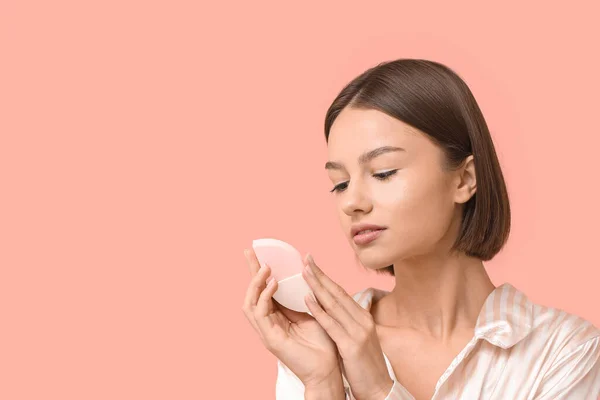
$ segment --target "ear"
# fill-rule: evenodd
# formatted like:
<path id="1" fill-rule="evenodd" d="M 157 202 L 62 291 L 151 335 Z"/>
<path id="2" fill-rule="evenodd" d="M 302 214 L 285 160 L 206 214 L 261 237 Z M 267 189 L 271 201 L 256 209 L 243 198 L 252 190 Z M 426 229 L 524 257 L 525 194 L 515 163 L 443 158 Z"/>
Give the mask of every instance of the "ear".
<path id="1" fill-rule="evenodd" d="M 477 186 L 475 166 L 474 161 L 474 155 L 469 155 L 463 162 L 462 166 L 457 171 L 458 174 L 457 179 L 457 185 L 455 189 L 454 201 L 460 204 L 465 203 L 475 194 Z"/>

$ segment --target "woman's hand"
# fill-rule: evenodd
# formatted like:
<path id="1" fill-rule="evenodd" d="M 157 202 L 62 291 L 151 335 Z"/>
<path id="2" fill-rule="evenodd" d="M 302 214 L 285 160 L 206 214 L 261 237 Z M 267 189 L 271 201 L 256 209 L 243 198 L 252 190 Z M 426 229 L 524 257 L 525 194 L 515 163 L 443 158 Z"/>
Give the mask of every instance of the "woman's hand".
<path id="1" fill-rule="evenodd" d="M 338 352 L 335 344 L 318 322 L 310 314 L 293 311 L 277 303 L 272 299 L 272 295 L 277 291 L 277 283 L 273 278 L 270 285 L 266 285 L 266 281 L 270 274 L 270 267 L 261 268 L 255 253 L 252 249 L 244 251 L 253 278 L 248 287 L 243 307 L 244 314 L 257 332 L 266 348 L 287 366 L 303 383 L 306 389 L 317 391 L 324 387 L 339 387 L 342 395 L 344 390 Z"/>
<path id="2" fill-rule="evenodd" d="M 309 309 L 317 321 L 335 342 L 342 359 L 344 373 L 352 390 L 353 395 L 358 399 L 367 400 L 385 399 L 392 388 L 394 383 L 388 371 L 376 330 L 376 326 L 369 311 L 362 307 L 337 284 L 324 274 L 322 270 L 315 264 L 313 258 L 309 256 L 307 265 L 303 272 L 304 278 L 315 294 L 318 303 L 313 302 L 309 295 L 305 300 Z"/>

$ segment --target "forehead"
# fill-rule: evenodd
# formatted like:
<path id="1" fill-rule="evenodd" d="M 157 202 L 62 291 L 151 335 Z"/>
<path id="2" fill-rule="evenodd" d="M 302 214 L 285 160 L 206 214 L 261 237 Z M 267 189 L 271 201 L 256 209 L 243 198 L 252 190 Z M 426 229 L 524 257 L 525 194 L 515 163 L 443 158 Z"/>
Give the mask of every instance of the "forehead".
<path id="1" fill-rule="evenodd" d="M 408 150 L 418 144 L 419 135 L 416 129 L 378 110 L 346 108 L 339 113 L 331 128 L 328 143 L 328 155 L 330 159 L 342 159 L 346 157 L 354 158 L 357 154 L 385 145 L 402 147 Z"/>

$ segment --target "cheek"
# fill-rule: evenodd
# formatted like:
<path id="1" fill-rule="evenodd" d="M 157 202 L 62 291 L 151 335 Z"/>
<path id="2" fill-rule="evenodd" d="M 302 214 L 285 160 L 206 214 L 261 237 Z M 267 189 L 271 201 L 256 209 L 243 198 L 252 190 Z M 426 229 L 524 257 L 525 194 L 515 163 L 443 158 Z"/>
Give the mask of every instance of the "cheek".
<path id="1" fill-rule="evenodd" d="M 387 209 L 390 214 L 390 224 L 393 225 L 394 231 L 402 235 L 404 240 L 417 241 L 427 241 L 438 238 L 446 230 L 452 215 L 452 205 L 447 187 L 438 177 L 419 178 L 415 177 L 396 181 L 380 194 L 381 206 Z"/>

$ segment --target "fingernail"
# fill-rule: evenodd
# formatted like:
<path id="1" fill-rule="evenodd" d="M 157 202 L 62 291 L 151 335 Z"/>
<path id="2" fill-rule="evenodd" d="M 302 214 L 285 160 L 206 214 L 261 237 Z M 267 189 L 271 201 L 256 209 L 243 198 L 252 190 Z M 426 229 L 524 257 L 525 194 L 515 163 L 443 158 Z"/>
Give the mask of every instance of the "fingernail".
<path id="1" fill-rule="evenodd" d="M 305 271 L 308 275 L 313 276 L 314 276 L 314 275 L 310 266 L 311 265 L 306 265 L 305 267 Z"/>

